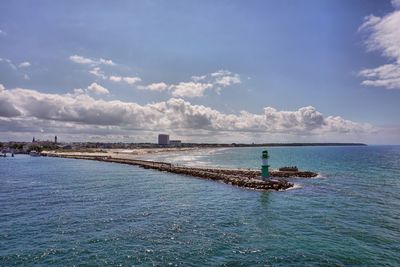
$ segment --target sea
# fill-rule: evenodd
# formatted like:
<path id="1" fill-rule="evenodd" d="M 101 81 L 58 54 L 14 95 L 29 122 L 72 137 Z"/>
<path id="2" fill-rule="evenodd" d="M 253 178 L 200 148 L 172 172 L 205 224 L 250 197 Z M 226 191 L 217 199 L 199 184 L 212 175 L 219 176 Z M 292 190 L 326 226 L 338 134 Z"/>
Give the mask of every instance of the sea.
<path id="1" fill-rule="evenodd" d="M 155 160 L 162 160 L 189 166 L 214 166 L 230 168 L 259 168 L 261 164 L 261 152 L 268 148 L 271 167 L 296 166 L 301 169 L 318 172 L 318 177 L 310 179 L 292 178 L 295 188 L 285 191 L 259 191 L 241 188 L 209 180 L 139 168 L 135 166 L 93 161 L 20 155 L 0 159 L 0 266 L 400 266 L 400 146 L 334 146 L 328 147 L 292 147 L 207 149 L 147 156 Z"/>

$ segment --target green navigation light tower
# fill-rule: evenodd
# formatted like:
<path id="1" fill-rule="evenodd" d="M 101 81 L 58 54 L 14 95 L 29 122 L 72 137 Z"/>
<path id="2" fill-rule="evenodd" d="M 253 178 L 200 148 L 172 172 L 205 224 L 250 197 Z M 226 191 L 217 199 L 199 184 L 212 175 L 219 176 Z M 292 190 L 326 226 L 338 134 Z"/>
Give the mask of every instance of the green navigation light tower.
<path id="1" fill-rule="evenodd" d="M 267 149 L 262 152 L 262 170 L 261 168 L 262 179 L 265 180 L 269 178 L 269 170 L 268 159 L 269 157 Z"/>

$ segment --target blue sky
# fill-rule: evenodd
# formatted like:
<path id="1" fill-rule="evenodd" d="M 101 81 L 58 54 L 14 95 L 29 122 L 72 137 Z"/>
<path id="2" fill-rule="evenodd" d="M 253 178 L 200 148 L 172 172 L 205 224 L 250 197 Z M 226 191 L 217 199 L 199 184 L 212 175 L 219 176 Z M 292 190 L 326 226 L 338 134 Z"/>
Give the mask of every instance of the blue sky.
<path id="1" fill-rule="evenodd" d="M 15 1 L 1 1 L 0 6 L 0 83 L 3 87 L 0 114 L 0 128 L 2 139 L 23 139 L 33 135 L 45 138 L 57 134 L 66 140 L 154 141 L 157 132 L 165 132 L 187 141 L 241 141 L 245 142 L 288 141 L 360 141 L 370 143 L 400 143 L 399 103 L 400 95 L 400 57 L 396 52 L 400 33 L 392 24 L 400 21 L 396 1 L 293 1 Z M 376 67 L 392 64 L 390 82 Z M 111 117 L 108 122 L 95 117 Z M 272 107 L 275 111 L 265 112 L 265 107 Z M 385 42 L 388 31 L 391 42 Z M 207 76 L 196 80 L 192 76 Z M 115 99 L 122 103 L 115 107 Z M 103 103 L 104 110 L 98 111 Z"/>

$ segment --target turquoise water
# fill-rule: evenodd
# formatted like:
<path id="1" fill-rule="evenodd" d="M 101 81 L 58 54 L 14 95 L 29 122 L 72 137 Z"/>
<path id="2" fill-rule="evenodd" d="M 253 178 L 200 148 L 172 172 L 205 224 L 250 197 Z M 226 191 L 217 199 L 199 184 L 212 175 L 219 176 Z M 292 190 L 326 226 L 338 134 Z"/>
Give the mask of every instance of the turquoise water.
<path id="1" fill-rule="evenodd" d="M 272 167 L 291 165 L 320 172 L 319 179 L 293 179 L 298 188 L 284 192 L 261 192 L 243 189 L 211 181 L 111 163 L 68 159 L 19 156 L 0 160 L 0 266 L 50 266 L 71 265 L 144 266 L 303 266 L 326 265 L 399 266 L 400 262 L 400 146 L 370 146 L 366 147 L 326 147 L 270 148 Z M 258 167 L 261 148 L 235 148 L 168 156 L 168 160 L 185 164 L 194 164 L 249 168 Z"/>

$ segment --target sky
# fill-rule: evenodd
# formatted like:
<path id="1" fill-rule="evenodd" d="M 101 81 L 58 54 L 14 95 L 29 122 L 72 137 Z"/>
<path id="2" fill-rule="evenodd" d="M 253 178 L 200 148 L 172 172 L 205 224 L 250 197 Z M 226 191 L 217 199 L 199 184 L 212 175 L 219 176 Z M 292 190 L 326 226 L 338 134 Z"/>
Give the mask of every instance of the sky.
<path id="1" fill-rule="evenodd" d="M 78 141 L 121 142 L 157 142 L 158 133 L 169 133 L 171 139 L 180 139 L 185 142 L 238 143 L 291 142 L 361 142 L 371 144 L 400 144 L 400 0 L 385 1 L 365 0 L 296 0 L 254 1 L 225 0 L 71 1 L 0 1 L 0 141 L 29 141 L 34 137 L 41 140 L 52 139 L 56 134 L 61 142 Z"/>

